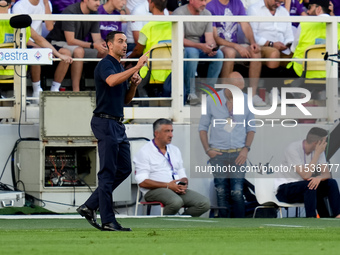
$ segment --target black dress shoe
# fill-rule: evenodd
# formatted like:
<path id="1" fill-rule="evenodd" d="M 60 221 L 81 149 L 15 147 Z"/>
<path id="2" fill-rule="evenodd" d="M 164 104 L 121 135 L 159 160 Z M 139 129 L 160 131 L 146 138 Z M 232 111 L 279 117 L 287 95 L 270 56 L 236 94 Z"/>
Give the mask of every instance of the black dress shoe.
<path id="1" fill-rule="evenodd" d="M 102 231 L 132 231 L 131 228 L 125 228 L 121 226 L 118 222 L 111 222 L 109 223 L 103 224 L 102 229 Z"/>
<path id="2" fill-rule="evenodd" d="M 86 205 L 81 205 L 80 207 L 75 210 L 83 217 L 85 217 L 88 222 L 94 227 L 101 230 L 103 228 L 101 228 L 100 224 L 97 223 L 96 218 L 97 218 L 95 210 L 93 210 L 89 209 Z"/>

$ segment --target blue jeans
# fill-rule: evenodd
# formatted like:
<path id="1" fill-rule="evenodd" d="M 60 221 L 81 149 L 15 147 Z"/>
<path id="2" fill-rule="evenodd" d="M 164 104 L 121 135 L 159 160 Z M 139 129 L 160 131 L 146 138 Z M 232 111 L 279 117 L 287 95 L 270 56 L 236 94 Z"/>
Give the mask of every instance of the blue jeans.
<path id="1" fill-rule="evenodd" d="M 239 218 L 245 218 L 245 203 L 243 195 L 243 186 L 245 174 L 244 172 L 240 172 L 240 165 L 235 165 L 235 160 L 240 153 L 236 152 L 234 153 L 224 153 L 215 157 L 210 159 L 211 166 L 219 167 L 219 169 L 223 168 L 230 171 L 221 171 L 213 173 L 214 177 L 214 181 L 217 198 L 217 203 L 219 207 L 224 207 L 221 209 L 219 209 L 219 217 L 228 218 L 232 217 Z"/>
<path id="2" fill-rule="evenodd" d="M 196 61 L 185 61 L 184 64 L 184 96 L 185 101 L 189 93 L 195 93 L 195 79 L 194 81 L 196 71 L 197 69 L 198 62 Z M 201 50 L 196 48 L 190 47 L 185 47 L 184 54 L 184 58 L 218 58 L 222 59 L 224 57 L 222 52 L 219 49 L 214 57 L 210 57 Z M 219 76 L 223 63 L 222 61 L 211 61 L 209 65 L 207 76 L 209 78 L 213 78 L 210 85 L 211 85 L 215 84 L 217 79 Z"/>

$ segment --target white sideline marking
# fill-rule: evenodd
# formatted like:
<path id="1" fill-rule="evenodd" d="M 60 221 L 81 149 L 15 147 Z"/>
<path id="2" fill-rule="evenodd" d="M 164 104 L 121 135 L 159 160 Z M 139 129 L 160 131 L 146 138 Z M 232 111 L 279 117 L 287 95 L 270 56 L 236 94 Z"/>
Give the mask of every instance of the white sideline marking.
<path id="1" fill-rule="evenodd" d="M 206 222 L 211 223 L 213 222 L 214 223 L 218 221 L 204 220 L 198 220 L 184 219 L 165 219 L 163 220 L 174 221 L 184 221 L 199 222 Z"/>
<path id="2" fill-rule="evenodd" d="M 85 219 L 85 218 L 80 216 L 80 215 L 75 214 L 71 214 L 67 215 L 67 214 L 62 215 L 54 214 L 56 215 L 51 214 L 51 215 L 38 214 L 36 215 L 0 215 L 0 219 Z M 134 216 L 126 215 L 118 214 L 120 215 L 115 215 L 117 219 L 118 218 L 146 218 L 144 219 L 151 218 L 159 218 L 161 217 L 157 215 L 153 216 Z M 163 216 L 163 218 L 166 217 L 168 218 L 173 217 L 185 217 L 185 218 L 190 217 L 192 216 Z M 98 213 L 97 218 L 100 218 L 100 216 Z"/>
<path id="3" fill-rule="evenodd" d="M 307 226 L 292 225 L 288 225 L 274 224 L 263 224 L 266 226 L 282 227 L 299 228 L 305 227 Z"/>
<path id="4" fill-rule="evenodd" d="M 79 215 L 42 215 L 38 214 L 40 215 L 0 215 L 0 219 L 78 219 L 83 218 Z"/>

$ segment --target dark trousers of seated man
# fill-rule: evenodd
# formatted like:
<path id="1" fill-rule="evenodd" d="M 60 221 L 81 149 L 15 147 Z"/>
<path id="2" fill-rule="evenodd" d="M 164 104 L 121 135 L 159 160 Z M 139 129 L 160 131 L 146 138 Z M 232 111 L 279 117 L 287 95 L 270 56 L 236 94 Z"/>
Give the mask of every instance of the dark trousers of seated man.
<path id="1" fill-rule="evenodd" d="M 194 217 L 198 217 L 210 209 L 210 203 L 209 199 L 195 191 L 187 189 L 185 194 L 178 194 L 173 191 L 169 189 L 163 188 L 159 188 L 148 191 L 144 197 L 147 202 L 159 201 L 164 205 L 164 210 L 163 215 L 173 215 L 177 214 L 180 209 L 184 206 L 185 210 L 182 215 L 190 215 Z"/>
<path id="2" fill-rule="evenodd" d="M 279 201 L 289 203 L 304 203 L 306 213 L 306 217 L 316 217 L 316 210 L 320 203 L 323 203 L 323 200 L 326 196 L 328 199 L 332 215 L 334 217 L 340 214 L 340 197 L 338 185 L 335 179 L 328 179 L 321 182 L 316 190 L 312 190 L 308 188 L 309 180 L 301 181 L 284 184 L 280 185 L 276 196 Z"/>

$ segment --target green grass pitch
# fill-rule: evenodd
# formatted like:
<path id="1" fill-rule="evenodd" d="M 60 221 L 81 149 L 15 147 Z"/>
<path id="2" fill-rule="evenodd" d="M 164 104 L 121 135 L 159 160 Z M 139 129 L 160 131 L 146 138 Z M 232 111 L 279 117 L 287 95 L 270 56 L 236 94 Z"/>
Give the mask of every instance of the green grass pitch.
<path id="1" fill-rule="evenodd" d="M 133 228 L 133 232 L 105 232 L 97 230 L 90 226 L 85 219 L 0 219 L 0 234 L 1 254 L 29 255 L 46 254 L 96 254 L 100 255 L 105 254 L 139 255 L 140 254 L 161 255 L 232 254 L 291 254 L 302 255 L 320 254 L 335 255 L 340 254 L 340 220 L 334 219 L 314 219 L 296 218 L 274 219 L 218 219 L 196 218 L 166 217 L 157 218 L 122 218 L 118 221 L 124 226 Z"/>

